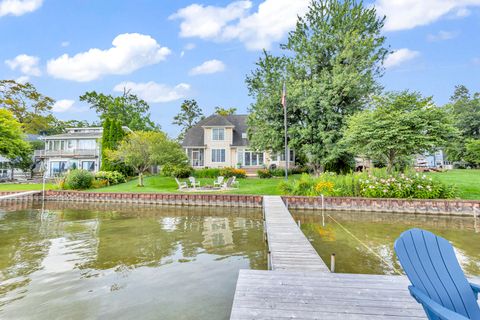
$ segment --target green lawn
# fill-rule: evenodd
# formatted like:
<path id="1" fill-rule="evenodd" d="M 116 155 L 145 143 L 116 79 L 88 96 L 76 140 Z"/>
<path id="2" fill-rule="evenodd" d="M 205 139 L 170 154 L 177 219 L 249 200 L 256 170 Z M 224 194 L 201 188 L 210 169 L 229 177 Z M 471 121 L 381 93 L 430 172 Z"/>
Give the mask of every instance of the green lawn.
<path id="1" fill-rule="evenodd" d="M 434 179 L 437 179 L 447 184 L 456 185 L 459 190 L 461 199 L 467 199 L 480 200 L 480 170 L 457 169 L 444 172 L 436 172 L 428 173 L 426 174 Z"/>
<path id="2" fill-rule="evenodd" d="M 22 184 L 13 184 L 1 183 L 0 186 L 0 191 L 27 191 L 42 190 L 42 184 L 38 183 Z M 47 182 L 46 186 L 46 190 L 56 189 L 56 185 Z"/>
<path id="3" fill-rule="evenodd" d="M 171 193 L 179 193 L 177 185 L 174 179 L 170 177 L 156 176 L 145 177 L 144 187 L 138 187 L 136 178 L 126 183 L 112 186 L 100 189 L 94 189 L 98 192 L 148 192 Z M 246 179 L 238 179 L 239 183 L 239 188 L 234 190 L 226 191 L 219 191 L 216 193 L 229 194 L 241 194 L 264 195 L 277 195 L 281 194 L 278 188 L 278 184 L 285 179 L 281 178 L 264 179 L 254 178 L 248 178 Z M 213 185 L 214 179 L 203 178 L 201 179 L 196 179 L 201 182 L 201 186 L 209 185 Z"/>

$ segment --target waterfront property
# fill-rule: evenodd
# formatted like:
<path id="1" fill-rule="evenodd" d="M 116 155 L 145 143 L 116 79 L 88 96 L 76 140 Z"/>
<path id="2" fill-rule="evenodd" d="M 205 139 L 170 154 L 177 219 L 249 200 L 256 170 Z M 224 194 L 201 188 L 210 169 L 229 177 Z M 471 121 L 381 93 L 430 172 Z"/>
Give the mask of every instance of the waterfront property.
<path id="1" fill-rule="evenodd" d="M 101 166 L 101 140 L 103 131 L 103 127 L 88 127 L 86 128 L 67 128 L 65 133 L 47 136 L 43 138 L 45 142 L 45 150 L 35 150 L 35 158 L 41 161 L 46 171 L 45 173 L 46 177 L 53 177 L 61 175 L 70 169 L 82 169 L 94 172 L 99 171 Z M 122 127 L 126 132 L 130 132 L 129 127 Z"/>
<path id="2" fill-rule="evenodd" d="M 200 168 L 207 167 L 211 168 L 232 167 L 238 167 L 249 169 L 253 172 L 266 166 L 275 165 L 279 167 L 285 167 L 285 154 L 281 152 L 277 154 L 267 150 L 259 152 L 250 149 L 247 133 L 248 128 L 247 123 L 247 115 L 229 115 L 225 116 L 214 114 L 200 121 L 194 126 L 186 132 L 182 145 L 189 159 L 190 165 L 195 168 Z M 295 162 L 295 156 L 293 151 L 290 151 L 289 161 L 289 165 L 293 166 Z"/>

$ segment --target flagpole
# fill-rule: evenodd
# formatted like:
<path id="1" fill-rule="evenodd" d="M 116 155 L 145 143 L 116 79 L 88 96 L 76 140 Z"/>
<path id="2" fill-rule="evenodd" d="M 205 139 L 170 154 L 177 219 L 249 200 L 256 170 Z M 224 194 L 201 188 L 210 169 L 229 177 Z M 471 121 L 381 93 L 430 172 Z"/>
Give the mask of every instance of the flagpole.
<path id="1" fill-rule="evenodd" d="M 286 84 L 284 81 L 283 88 L 283 99 L 284 119 L 284 129 L 285 133 L 284 137 L 285 157 L 285 180 L 288 180 L 288 172 L 289 160 L 288 155 L 289 157 L 288 150 L 287 127 L 287 111 L 286 92 Z"/>

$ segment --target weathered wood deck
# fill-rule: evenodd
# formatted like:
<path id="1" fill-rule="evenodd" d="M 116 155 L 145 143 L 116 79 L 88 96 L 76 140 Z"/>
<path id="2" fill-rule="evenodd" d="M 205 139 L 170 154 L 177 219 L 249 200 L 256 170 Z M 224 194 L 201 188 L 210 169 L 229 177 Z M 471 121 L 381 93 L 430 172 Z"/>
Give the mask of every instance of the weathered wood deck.
<path id="1" fill-rule="evenodd" d="M 237 284 L 231 316 L 232 320 L 247 319 L 366 319 L 370 320 L 379 319 L 426 319 L 423 309 L 410 295 L 407 288 L 409 283 L 405 277 L 395 276 L 342 274 L 318 272 L 262 271 L 256 270 L 241 270 Z"/>
<path id="2" fill-rule="evenodd" d="M 344 274 L 330 273 L 327 267 L 295 222 L 280 197 L 264 196 L 264 205 L 265 225 L 270 255 L 270 267 L 272 271 L 240 270 L 230 319 L 362 319 L 374 320 L 379 319 L 426 319 L 423 309 L 408 293 L 408 281 L 405 277 L 399 276 Z"/>
<path id="3" fill-rule="evenodd" d="M 297 225 L 280 197 L 276 196 L 264 196 L 264 205 L 265 225 L 270 255 L 270 266 L 272 270 L 318 271 L 323 272 L 329 272 L 328 268 L 307 239 Z"/>

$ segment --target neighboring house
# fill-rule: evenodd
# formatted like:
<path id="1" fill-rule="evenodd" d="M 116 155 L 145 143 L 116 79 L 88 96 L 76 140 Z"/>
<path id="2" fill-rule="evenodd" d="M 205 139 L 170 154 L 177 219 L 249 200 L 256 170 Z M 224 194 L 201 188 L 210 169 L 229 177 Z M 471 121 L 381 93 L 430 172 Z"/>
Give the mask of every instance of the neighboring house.
<path id="1" fill-rule="evenodd" d="M 249 149 L 249 145 L 247 135 L 247 115 L 233 115 L 223 116 L 214 114 L 202 120 L 186 132 L 182 145 L 188 157 L 191 166 L 195 168 L 202 168 L 207 167 L 211 168 L 234 167 L 238 167 L 252 170 L 269 166 L 273 164 L 279 167 L 285 167 L 285 157 L 283 153 L 277 155 L 267 151 L 258 152 Z M 294 154 L 291 150 L 289 160 L 289 166 L 294 166 Z"/>
<path id="2" fill-rule="evenodd" d="M 11 165 L 10 160 L 2 156 L 0 156 L 0 180 L 9 179 L 25 179 L 29 178 L 29 172 L 25 172 L 19 169 L 12 169 Z M 37 141 L 35 140 L 40 140 L 40 136 L 39 135 L 31 134 L 27 134 L 24 140 L 28 142 Z"/>
<path id="3" fill-rule="evenodd" d="M 416 167 L 431 168 L 447 168 L 447 169 L 451 168 L 451 164 L 450 163 L 446 158 L 446 156 L 443 150 L 439 150 L 431 154 L 416 155 Z"/>
<path id="4" fill-rule="evenodd" d="M 88 127 L 84 128 L 67 128 L 65 133 L 42 137 L 45 141 L 45 150 L 35 150 L 35 157 L 41 160 L 46 171 L 45 173 L 46 177 L 53 177 L 61 175 L 71 169 L 82 169 L 94 172 L 99 171 L 101 164 L 101 140 L 103 131 L 103 127 Z M 130 132 L 131 130 L 127 127 L 123 127 L 124 130 Z"/>

